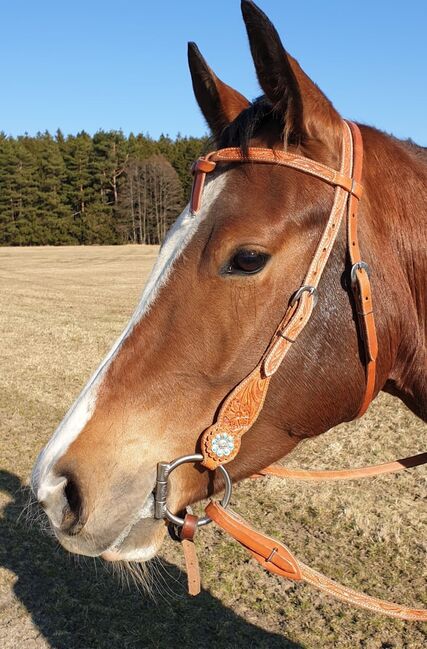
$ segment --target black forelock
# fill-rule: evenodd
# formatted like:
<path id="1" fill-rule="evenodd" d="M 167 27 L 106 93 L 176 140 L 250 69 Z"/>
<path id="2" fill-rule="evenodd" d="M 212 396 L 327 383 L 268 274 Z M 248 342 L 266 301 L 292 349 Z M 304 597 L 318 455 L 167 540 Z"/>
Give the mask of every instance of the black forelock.
<path id="1" fill-rule="evenodd" d="M 283 119 L 275 112 L 271 103 L 264 95 L 258 98 L 239 114 L 238 117 L 225 128 L 217 140 L 217 144 L 220 148 L 233 147 L 238 147 L 242 150 L 243 154 L 247 153 L 251 139 L 260 134 L 261 130 L 269 124 L 277 125 L 278 133 L 281 133 L 283 129 Z"/>

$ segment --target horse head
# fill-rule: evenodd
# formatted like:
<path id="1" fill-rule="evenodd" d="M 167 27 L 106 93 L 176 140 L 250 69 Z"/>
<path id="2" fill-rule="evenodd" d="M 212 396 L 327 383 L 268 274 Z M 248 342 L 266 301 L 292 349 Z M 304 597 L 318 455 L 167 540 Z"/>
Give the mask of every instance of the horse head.
<path id="1" fill-rule="evenodd" d="M 217 165 L 207 176 L 200 207 L 196 214 L 187 206 L 168 234 L 132 319 L 65 417 L 39 457 L 33 472 L 33 489 L 45 509 L 59 541 L 72 552 L 131 560 L 147 560 L 158 551 L 166 530 L 165 522 L 153 517 L 153 492 L 158 462 L 200 452 L 200 435 L 213 423 L 219 407 L 229 393 L 258 364 L 293 294 L 301 285 L 327 221 L 334 198 L 333 186 L 284 165 L 236 164 Z M 289 453 L 301 439 L 321 433 L 354 416 L 363 394 L 364 376 L 352 304 L 343 277 L 347 262 L 345 232 L 341 228 L 319 287 L 319 301 L 311 320 L 272 379 L 262 412 L 244 437 L 239 455 L 228 466 L 233 480 L 240 480 Z M 194 44 L 189 44 L 189 63 L 196 99 L 211 130 L 217 148 L 238 147 L 243 155 L 251 146 L 291 152 L 339 169 L 343 134 L 341 117 L 326 97 L 285 50 L 272 23 L 251 1 L 241 2 L 257 77 L 265 95 L 252 103 L 214 74 Z M 167 507 L 173 512 L 222 489 L 221 476 L 189 463 L 172 474 Z"/>

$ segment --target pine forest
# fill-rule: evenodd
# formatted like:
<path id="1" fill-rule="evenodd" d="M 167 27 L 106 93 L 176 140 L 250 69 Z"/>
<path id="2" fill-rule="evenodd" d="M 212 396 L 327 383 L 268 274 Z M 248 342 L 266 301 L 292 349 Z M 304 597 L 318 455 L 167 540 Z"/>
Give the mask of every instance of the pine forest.
<path id="1" fill-rule="evenodd" d="M 162 241 L 166 232 L 188 199 L 191 186 L 190 165 L 206 147 L 206 138 L 177 137 L 173 140 L 165 136 L 155 140 L 146 135 L 131 134 L 127 137 L 120 131 L 99 131 L 92 136 L 84 132 L 65 136 L 58 130 L 54 136 L 47 132 L 31 137 L 27 135 L 12 138 L 0 132 L 0 245 L 18 246 L 39 245 L 78 245 L 135 243 L 156 244 Z"/>

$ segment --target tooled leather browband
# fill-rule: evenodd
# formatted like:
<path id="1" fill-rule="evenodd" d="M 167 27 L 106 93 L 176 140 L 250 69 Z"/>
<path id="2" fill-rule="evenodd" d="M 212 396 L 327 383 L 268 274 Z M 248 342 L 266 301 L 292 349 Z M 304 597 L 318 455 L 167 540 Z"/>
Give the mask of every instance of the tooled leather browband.
<path id="1" fill-rule="evenodd" d="M 317 178 L 335 187 L 334 199 L 329 218 L 301 287 L 296 293 L 260 361 L 253 371 L 231 391 L 223 403 L 214 424 L 203 433 L 201 439 L 201 452 L 204 456 L 203 465 L 212 470 L 232 460 L 238 453 L 242 436 L 255 422 L 263 406 L 271 378 L 278 369 L 287 353 L 310 319 L 316 302 L 317 288 L 330 255 L 347 207 L 348 223 L 348 238 L 347 245 L 352 266 L 351 277 L 359 320 L 360 334 L 365 349 L 366 383 L 364 397 L 356 417 L 363 414 L 372 399 L 375 387 L 376 361 L 378 346 L 372 304 L 372 296 L 367 265 L 362 259 L 358 242 L 357 211 L 363 191 L 361 183 L 363 155 L 363 143 L 359 128 L 354 123 L 343 121 L 343 131 L 341 165 L 339 171 L 307 158 L 283 151 L 251 147 L 245 156 L 239 148 L 228 148 L 216 151 L 196 161 L 193 167 L 194 178 L 190 206 L 192 213 L 196 215 L 201 206 L 202 196 L 206 175 L 211 172 L 221 163 L 255 163 L 287 166 Z"/>

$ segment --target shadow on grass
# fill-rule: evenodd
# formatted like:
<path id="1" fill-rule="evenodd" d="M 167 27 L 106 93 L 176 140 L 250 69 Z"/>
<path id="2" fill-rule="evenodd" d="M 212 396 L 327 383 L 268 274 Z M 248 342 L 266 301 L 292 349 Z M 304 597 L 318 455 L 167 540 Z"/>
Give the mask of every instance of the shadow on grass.
<path id="1" fill-rule="evenodd" d="M 0 564 L 17 575 L 14 594 L 26 608 L 40 631 L 53 649 L 116 649 L 176 646 L 186 647 L 245 648 L 260 648 L 301 649 L 300 645 L 294 643 L 279 635 L 265 631 L 249 623 L 222 605 L 220 601 L 204 591 L 196 598 L 187 597 L 184 590 L 185 579 L 178 568 L 165 563 L 164 577 L 174 584 L 175 596 L 169 594 L 157 595 L 155 600 L 140 594 L 136 588 L 125 589 L 120 587 L 117 580 L 92 559 L 78 564 L 61 549 L 56 548 L 53 540 L 36 527 L 29 527 L 21 513 L 27 502 L 28 495 L 17 476 L 0 470 L 0 490 L 14 498 L 6 507 L 0 520 Z"/>

